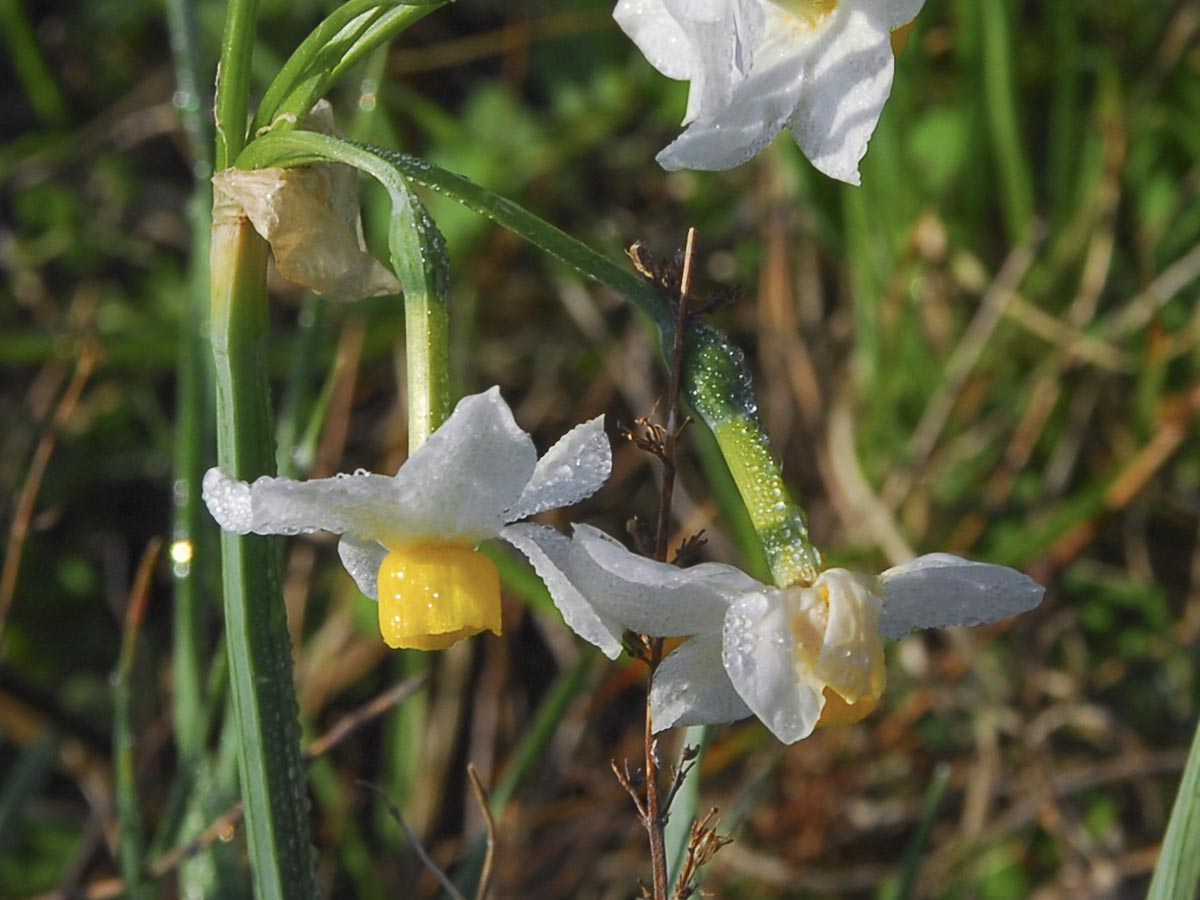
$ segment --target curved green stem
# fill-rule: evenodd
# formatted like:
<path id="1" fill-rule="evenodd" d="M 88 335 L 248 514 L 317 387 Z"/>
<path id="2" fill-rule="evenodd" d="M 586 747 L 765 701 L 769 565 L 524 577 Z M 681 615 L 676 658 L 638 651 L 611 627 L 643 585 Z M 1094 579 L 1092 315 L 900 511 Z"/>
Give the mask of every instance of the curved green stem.
<path id="1" fill-rule="evenodd" d="M 449 325 L 447 308 L 448 278 L 444 240 L 423 205 L 410 188 L 404 175 L 380 152 L 325 135 L 305 131 L 265 135 L 252 143 L 238 164 L 269 165 L 334 162 L 350 165 L 376 178 L 387 191 L 392 202 L 392 218 L 389 228 L 389 250 L 395 273 L 404 287 L 406 330 L 406 360 L 408 387 L 409 453 L 414 452 L 449 414 Z M 264 149 L 285 151 L 285 157 L 263 160 Z"/>
<path id="2" fill-rule="evenodd" d="M 820 571 L 820 556 L 809 538 L 803 512 L 791 498 L 758 416 L 750 376 L 743 354 L 716 328 L 697 322 L 689 330 L 683 389 L 687 402 L 715 436 L 763 546 L 774 580 L 782 587 L 796 582 L 811 583 Z M 267 134 L 250 144 L 237 162 L 244 167 L 305 165 L 332 159 L 360 167 L 385 183 L 411 181 L 447 196 L 501 224 L 595 280 L 619 292 L 653 321 L 664 349 L 674 346 L 674 314 L 653 285 L 519 206 L 463 178 L 417 158 L 387 150 L 357 146 L 325 135 L 297 131 L 284 134 Z"/>

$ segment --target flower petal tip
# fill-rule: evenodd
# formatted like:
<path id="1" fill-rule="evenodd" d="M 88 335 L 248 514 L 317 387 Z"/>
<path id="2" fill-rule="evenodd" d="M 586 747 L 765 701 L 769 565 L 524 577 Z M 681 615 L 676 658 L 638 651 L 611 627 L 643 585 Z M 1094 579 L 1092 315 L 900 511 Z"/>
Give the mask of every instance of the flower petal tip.
<path id="1" fill-rule="evenodd" d="M 249 485 L 232 478 L 215 466 L 207 471 L 202 481 L 202 496 L 211 514 L 223 530 L 245 535 L 251 530 L 252 512 L 251 489 Z"/>

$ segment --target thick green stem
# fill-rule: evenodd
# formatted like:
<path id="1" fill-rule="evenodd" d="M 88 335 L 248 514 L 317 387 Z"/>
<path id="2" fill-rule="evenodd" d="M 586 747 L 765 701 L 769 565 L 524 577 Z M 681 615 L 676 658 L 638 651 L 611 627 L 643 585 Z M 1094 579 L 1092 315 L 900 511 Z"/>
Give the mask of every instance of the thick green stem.
<path id="1" fill-rule="evenodd" d="M 258 900 L 304 900 L 315 896 L 314 860 L 308 833 L 308 804 L 286 616 L 280 588 L 277 548 L 269 537 L 222 533 L 226 637 L 234 711 L 239 727 L 241 778 L 251 862 Z M 265 353 L 268 319 L 266 289 L 267 246 L 242 217 L 215 207 L 211 254 L 212 311 L 211 328 L 217 389 L 218 460 L 224 472 L 246 481 L 274 472 L 275 460 L 269 413 Z"/>
<path id="2" fill-rule="evenodd" d="M 776 585 L 813 584 L 821 569 L 821 556 L 810 540 L 803 511 L 791 498 L 757 414 L 757 406 L 742 352 L 728 341 L 723 333 L 700 322 L 690 328 L 684 390 L 689 403 L 712 431 L 761 542 Z"/>
<path id="3" fill-rule="evenodd" d="M 230 0 L 226 16 L 215 96 L 216 143 L 215 164 L 217 171 L 227 168 L 245 146 L 249 105 L 251 67 L 258 0 Z"/>

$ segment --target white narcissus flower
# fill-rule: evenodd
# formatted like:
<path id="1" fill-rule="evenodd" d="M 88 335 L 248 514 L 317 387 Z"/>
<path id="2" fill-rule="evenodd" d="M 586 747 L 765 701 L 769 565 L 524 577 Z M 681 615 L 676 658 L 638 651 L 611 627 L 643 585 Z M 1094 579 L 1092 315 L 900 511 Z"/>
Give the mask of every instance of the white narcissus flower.
<path id="1" fill-rule="evenodd" d="M 379 622 L 384 641 L 394 648 L 441 649 L 484 629 L 501 634 L 499 575 L 494 563 L 475 549 L 484 539 L 509 537 L 513 522 L 545 510 L 567 506 L 588 497 L 604 483 L 611 471 L 611 452 L 600 416 L 571 430 L 539 460 L 530 436 L 520 429 L 496 387 L 463 399 L 449 417 L 392 477 L 364 472 L 308 481 L 263 476 L 250 484 L 236 480 L 215 468 L 205 473 L 202 493 L 212 515 L 225 530 L 243 534 L 291 534 L 321 530 L 340 534 L 339 553 L 343 563 L 363 593 L 379 601 Z M 569 605 L 562 612 L 571 626 L 576 613 Z"/>
<path id="2" fill-rule="evenodd" d="M 591 616 L 575 615 L 588 629 L 574 628 L 613 658 L 620 654 L 622 629 L 657 637 L 686 639 L 659 666 L 650 692 L 654 731 L 678 725 L 721 723 L 755 715 L 785 744 L 807 737 L 816 726 L 854 722 L 871 712 L 884 689 L 885 673 L 881 638 L 900 638 L 912 629 L 991 623 L 1037 606 L 1045 590 L 1025 574 L 1003 566 L 972 562 L 946 554 L 926 555 L 872 577 L 835 568 L 822 572 L 813 585 L 779 589 L 762 584 L 731 566 L 713 563 L 682 569 L 635 555 L 605 533 L 577 524 L 571 539 L 543 526 L 517 525 L 505 537 L 526 554 L 560 606 L 591 609 Z"/>
<path id="3" fill-rule="evenodd" d="M 891 33 L 910 22 L 920 10 L 924 0 L 619 0 L 613 16 L 651 64 L 668 77 L 691 82 L 684 133 L 656 157 L 665 169 L 725 170 L 741 164 L 760 152 L 783 128 L 788 128 L 807 157 L 826 175 L 854 184 L 859 183 L 858 167 L 891 89 L 894 65 Z"/>

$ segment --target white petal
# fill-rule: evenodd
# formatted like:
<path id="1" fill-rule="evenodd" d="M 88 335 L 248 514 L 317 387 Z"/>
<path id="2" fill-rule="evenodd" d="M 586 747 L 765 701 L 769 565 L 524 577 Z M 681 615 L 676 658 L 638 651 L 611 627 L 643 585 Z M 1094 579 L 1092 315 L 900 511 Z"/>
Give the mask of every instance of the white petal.
<path id="1" fill-rule="evenodd" d="M 846 5 L 853 6 L 859 6 L 875 10 L 885 26 L 889 30 L 895 30 L 911 22 L 922 9 L 925 0 L 853 0 Z"/>
<path id="2" fill-rule="evenodd" d="M 206 473 L 203 482 L 203 497 L 211 512 L 223 529 L 242 534 L 291 534 L 321 530 L 381 539 L 392 530 L 399 499 L 393 478 L 367 473 L 301 482 L 289 479 L 264 476 L 249 484 L 235 480 L 214 467 Z"/>
<path id="3" fill-rule="evenodd" d="M 537 463 L 532 476 L 516 504 L 506 514 L 506 521 L 510 522 L 529 517 L 541 511 L 568 506 L 588 497 L 601 487 L 610 475 L 612 463 L 610 445 L 604 430 L 602 416 L 574 428 L 562 437 Z"/>
<path id="4" fill-rule="evenodd" d="M 791 743 L 809 736 L 817 723 L 824 705 L 823 685 L 806 667 L 795 665 L 794 646 L 782 592 L 770 588 L 743 595 L 732 605 L 725 620 L 723 634 L 723 661 L 734 687 L 752 711 L 781 742 Z"/>
<path id="5" fill-rule="evenodd" d="M 830 176 L 854 184 L 860 183 L 858 167 L 891 89 L 894 65 L 887 23 L 878 11 L 865 4 L 859 9 L 846 4 L 835 9 L 809 51 L 804 89 L 789 123 L 796 141 L 815 167 Z"/>
<path id="6" fill-rule="evenodd" d="M 377 583 L 379 570 L 388 553 L 387 549 L 374 541 L 361 539 L 345 534 L 338 543 L 338 552 L 344 566 L 355 582 L 361 592 L 371 599 L 378 599 Z"/>
<path id="7" fill-rule="evenodd" d="M 763 15 L 760 0 L 620 0 L 614 13 L 617 22 L 639 47 L 652 65 L 669 78 L 691 81 L 685 123 L 715 114 L 729 102 L 733 89 L 748 74 L 762 30 Z"/>
<path id="8" fill-rule="evenodd" d="M 679 138 L 658 154 L 657 160 L 665 169 L 725 170 L 741 164 L 762 150 L 778 133 L 795 111 L 805 77 L 805 48 L 812 38 L 773 31 L 772 20 L 769 16 L 764 28 L 770 36 L 756 48 L 751 72 L 734 89 L 728 104 L 693 121 Z"/>
<path id="9" fill-rule="evenodd" d="M 650 693 L 653 728 L 656 733 L 670 727 L 731 722 L 750 716 L 752 712 L 734 688 L 722 664 L 721 634 L 698 636 L 687 641 L 666 657 L 655 674 Z"/>
<path id="10" fill-rule="evenodd" d="M 575 525 L 568 568 L 571 579 L 602 615 L 634 631 L 653 636 L 686 636 L 719 631 L 730 601 L 745 591 L 760 589 L 762 585 L 733 567 L 715 563 L 707 563 L 683 569 L 634 554 L 608 535 L 587 525 Z"/>
<path id="11" fill-rule="evenodd" d="M 408 520 L 405 531 L 412 540 L 432 539 L 443 542 L 474 544 L 497 534 L 505 519 L 504 513 L 516 502 L 533 474 L 537 454 L 529 436 L 519 428 L 496 387 L 487 392 L 463 398 L 449 418 L 401 468 L 396 477 Z"/>
<path id="12" fill-rule="evenodd" d="M 915 628 L 928 628 L 958 625 L 975 626 L 1006 619 L 1036 607 L 1044 594 L 1044 588 L 1027 575 L 1009 567 L 973 562 L 947 554 L 930 554 L 885 571 L 880 577 L 884 601 L 880 624 L 881 633 L 887 638 L 900 638 Z"/>
<path id="13" fill-rule="evenodd" d="M 695 63 L 689 40 L 682 27 L 668 11 L 662 0 L 619 0 L 614 13 L 614 18 L 623 31 L 632 39 L 652 66 L 669 78 L 688 81 L 693 75 Z"/>
<path id="14" fill-rule="evenodd" d="M 683 119 L 684 125 L 699 117 L 708 116 L 728 105 L 734 86 L 744 78 L 744 72 L 739 70 L 735 61 L 745 55 L 736 26 L 733 6 L 730 0 L 665 0 L 665 4 L 686 35 L 694 63 L 692 68 L 687 110 Z"/>
<path id="15" fill-rule="evenodd" d="M 665 8 L 679 21 L 684 22 L 717 23 L 725 21 L 731 14 L 731 7 L 730 0 L 663 0 Z"/>
<path id="16" fill-rule="evenodd" d="M 503 528 L 499 536 L 514 546 L 529 559 L 535 571 L 545 584 L 568 626 L 586 640 L 600 648 L 609 658 L 616 659 L 622 651 L 621 635 L 622 628 L 601 615 L 571 581 L 567 573 L 570 541 L 563 535 L 547 527 L 530 524 L 517 524 Z"/>

